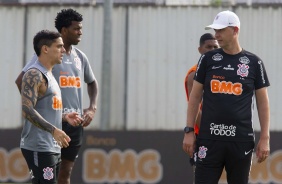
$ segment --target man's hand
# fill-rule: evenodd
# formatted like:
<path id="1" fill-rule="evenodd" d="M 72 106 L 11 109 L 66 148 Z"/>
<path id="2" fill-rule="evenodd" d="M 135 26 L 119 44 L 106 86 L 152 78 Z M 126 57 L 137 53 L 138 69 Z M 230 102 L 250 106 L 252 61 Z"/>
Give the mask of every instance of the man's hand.
<path id="1" fill-rule="evenodd" d="M 64 117 L 65 119 L 69 124 L 73 126 L 77 126 L 82 125 L 80 124 L 84 121 L 83 120 L 79 115 L 77 112 L 74 112 L 66 114 L 65 115 Z"/>
<path id="2" fill-rule="evenodd" d="M 190 133 L 185 133 L 183 141 L 183 150 L 191 157 L 189 158 L 193 158 L 193 155 L 196 144 L 195 146 L 195 139 L 196 141 L 195 137 L 194 132 L 188 132 Z"/>
<path id="3" fill-rule="evenodd" d="M 54 139 L 57 141 L 58 145 L 62 148 L 64 147 L 65 148 L 69 146 L 69 143 L 71 139 L 70 138 L 65 132 L 57 128 L 55 128 L 53 134 Z"/>
<path id="4" fill-rule="evenodd" d="M 81 125 L 84 127 L 87 127 L 93 119 L 96 111 L 96 109 L 88 108 L 89 109 L 84 109 L 84 113 L 83 118 L 84 120 Z"/>
<path id="5" fill-rule="evenodd" d="M 269 142 L 269 138 L 261 138 L 258 143 L 256 151 L 256 155 L 258 160 L 258 163 L 260 163 L 267 159 L 268 155 L 269 157 L 270 149 Z"/>

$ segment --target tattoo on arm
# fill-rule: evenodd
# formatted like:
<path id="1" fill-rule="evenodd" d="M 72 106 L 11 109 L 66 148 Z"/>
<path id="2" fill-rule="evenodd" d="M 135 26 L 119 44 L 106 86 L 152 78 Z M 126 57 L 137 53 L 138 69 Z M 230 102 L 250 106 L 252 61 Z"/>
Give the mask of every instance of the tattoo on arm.
<path id="1" fill-rule="evenodd" d="M 55 129 L 55 127 L 44 119 L 34 108 L 36 104 L 39 97 L 39 92 L 40 86 L 46 84 L 46 80 L 43 76 L 43 75 L 39 70 L 35 69 L 29 69 L 25 74 L 22 80 L 21 96 L 22 98 L 22 112 L 23 116 L 31 122 L 31 123 L 39 128 L 51 133 L 53 136 L 53 133 Z"/>

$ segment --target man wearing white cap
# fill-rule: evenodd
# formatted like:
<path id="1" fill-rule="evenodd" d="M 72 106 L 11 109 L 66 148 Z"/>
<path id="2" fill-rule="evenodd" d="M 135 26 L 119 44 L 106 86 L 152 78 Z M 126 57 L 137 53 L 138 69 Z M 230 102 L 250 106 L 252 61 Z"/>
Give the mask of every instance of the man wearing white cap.
<path id="1" fill-rule="evenodd" d="M 251 165 L 252 155 L 254 147 L 254 134 L 252 122 L 253 116 L 253 98 L 255 95 L 261 130 L 260 137 L 256 151 L 256 155 L 259 163 L 263 162 L 268 156 L 270 150 L 269 143 L 270 137 L 269 133 L 270 119 L 270 112 L 267 88 L 270 84 L 262 61 L 258 56 L 243 49 L 240 45 L 238 40 L 240 27 L 240 21 L 237 15 L 230 11 L 224 11 L 217 14 L 212 24 L 206 27 L 206 29 L 214 29 L 216 38 L 221 48 L 210 51 L 201 56 L 198 63 L 198 67 L 196 72 L 188 106 L 186 127 L 193 127 L 202 97 L 203 99 L 201 127 L 196 144 L 194 133 L 185 133 L 183 144 L 183 149 L 192 157 L 195 148 L 197 153 L 197 159 L 195 175 L 195 184 L 217 184 L 224 167 L 227 173 L 227 182 L 230 184 L 247 184 Z"/>

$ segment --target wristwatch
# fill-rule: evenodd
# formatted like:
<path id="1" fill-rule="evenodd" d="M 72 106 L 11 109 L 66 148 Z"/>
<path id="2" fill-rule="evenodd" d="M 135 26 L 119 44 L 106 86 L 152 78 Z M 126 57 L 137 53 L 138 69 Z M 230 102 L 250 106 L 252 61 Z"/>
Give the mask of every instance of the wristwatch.
<path id="1" fill-rule="evenodd" d="M 185 126 L 187 127 L 184 128 L 184 132 L 187 133 L 194 131 L 194 128 L 190 127 Z"/>

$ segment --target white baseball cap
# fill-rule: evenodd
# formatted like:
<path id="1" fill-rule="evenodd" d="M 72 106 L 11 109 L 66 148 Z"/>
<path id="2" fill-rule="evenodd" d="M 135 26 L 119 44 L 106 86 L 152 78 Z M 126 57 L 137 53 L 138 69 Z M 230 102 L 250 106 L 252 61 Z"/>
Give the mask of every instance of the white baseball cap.
<path id="1" fill-rule="evenodd" d="M 240 28 L 240 22 L 239 18 L 235 13 L 228 10 L 227 11 L 223 11 L 217 14 L 213 22 L 214 23 L 210 25 L 205 27 L 205 30 L 212 29 L 221 29 L 225 28 L 229 26 L 237 27 Z"/>

